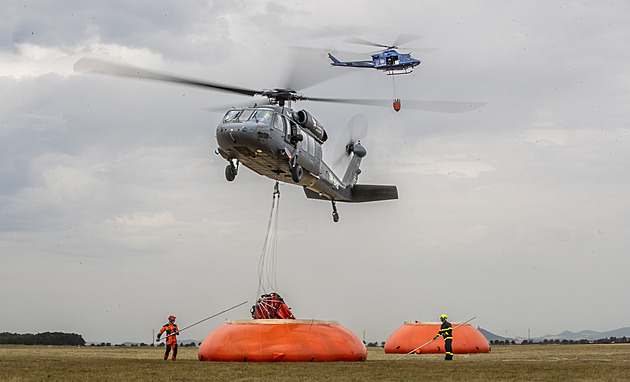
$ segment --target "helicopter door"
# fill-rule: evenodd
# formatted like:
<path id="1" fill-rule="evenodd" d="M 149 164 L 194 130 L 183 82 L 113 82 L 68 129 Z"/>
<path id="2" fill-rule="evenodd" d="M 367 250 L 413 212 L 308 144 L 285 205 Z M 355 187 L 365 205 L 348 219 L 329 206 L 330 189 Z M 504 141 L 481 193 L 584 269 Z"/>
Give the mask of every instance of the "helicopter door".
<path id="1" fill-rule="evenodd" d="M 273 127 L 277 130 L 278 130 L 284 135 L 286 131 L 286 129 L 285 127 L 286 123 L 284 119 L 278 114 L 276 114 L 273 121 Z"/>
<path id="2" fill-rule="evenodd" d="M 305 134 L 300 148 L 300 154 L 298 157 L 298 161 L 302 166 L 305 169 L 314 175 L 319 175 L 320 166 L 321 158 L 321 147 L 319 143 L 313 137 L 308 134 Z"/>
<path id="3" fill-rule="evenodd" d="M 399 59 L 398 55 L 393 56 L 387 57 L 387 66 L 393 66 L 397 64 L 397 62 Z"/>

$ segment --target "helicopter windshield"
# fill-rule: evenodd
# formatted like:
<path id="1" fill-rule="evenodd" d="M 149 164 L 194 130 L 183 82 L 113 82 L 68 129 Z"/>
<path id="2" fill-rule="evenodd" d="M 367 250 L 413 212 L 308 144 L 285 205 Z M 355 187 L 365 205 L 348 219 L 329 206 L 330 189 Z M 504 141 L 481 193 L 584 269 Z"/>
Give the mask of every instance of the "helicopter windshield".
<path id="1" fill-rule="evenodd" d="M 249 119 L 254 119 L 257 123 L 261 123 L 269 125 L 271 121 L 273 114 L 274 113 L 270 110 L 257 110 L 254 115 Z"/>
<path id="2" fill-rule="evenodd" d="M 241 112 L 243 110 L 229 110 L 224 117 L 223 121 L 224 123 L 228 122 L 232 122 L 236 121 L 238 116 Z"/>
<path id="3" fill-rule="evenodd" d="M 249 119 L 253 112 L 253 110 L 244 110 L 240 116 L 239 115 L 238 121 L 241 122 L 247 121 Z"/>
<path id="4" fill-rule="evenodd" d="M 236 122 L 241 122 L 246 121 L 250 118 L 254 111 L 255 110 L 248 110 L 232 109 L 227 112 L 223 119 L 223 123 Z"/>

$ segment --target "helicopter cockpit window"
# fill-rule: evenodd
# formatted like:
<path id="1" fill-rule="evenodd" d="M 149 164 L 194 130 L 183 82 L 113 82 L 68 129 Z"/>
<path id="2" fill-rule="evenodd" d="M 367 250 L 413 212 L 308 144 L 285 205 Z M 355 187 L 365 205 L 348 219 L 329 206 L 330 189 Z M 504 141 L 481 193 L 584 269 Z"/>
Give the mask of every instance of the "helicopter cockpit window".
<path id="1" fill-rule="evenodd" d="M 238 116 L 241 112 L 243 110 L 229 110 L 226 114 L 223 120 L 224 123 L 230 122 L 234 122 L 236 121 Z"/>
<path id="2" fill-rule="evenodd" d="M 273 127 L 281 131 L 282 132 L 284 132 L 284 120 L 280 115 L 276 115 L 274 119 Z"/>
<path id="3" fill-rule="evenodd" d="M 254 111 L 252 110 L 248 110 L 246 109 L 240 114 L 238 118 L 238 122 L 244 122 L 248 120 Z"/>
<path id="4" fill-rule="evenodd" d="M 273 114 L 274 113 L 270 110 L 257 110 L 253 116 L 249 119 L 253 118 L 257 123 L 260 123 L 270 125 L 271 121 Z"/>

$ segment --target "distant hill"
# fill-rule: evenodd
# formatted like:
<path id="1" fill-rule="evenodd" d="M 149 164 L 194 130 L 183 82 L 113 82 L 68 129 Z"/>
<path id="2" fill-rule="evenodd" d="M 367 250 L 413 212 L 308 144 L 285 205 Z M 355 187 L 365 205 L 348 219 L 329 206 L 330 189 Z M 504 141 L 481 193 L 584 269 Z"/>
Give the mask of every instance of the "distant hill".
<path id="1" fill-rule="evenodd" d="M 552 335 L 551 333 L 544 336 L 531 338 L 532 341 L 537 342 L 541 342 L 545 340 L 584 340 L 595 341 L 595 340 L 613 337 L 620 338 L 625 337 L 630 339 L 630 327 L 623 327 L 615 330 L 600 332 L 589 330 L 583 330 L 578 332 L 564 331 L 558 334 Z M 479 332 L 481 332 L 488 341 L 496 341 L 515 340 L 520 343 L 525 338 L 521 337 L 509 338 L 499 336 L 487 330 L 478 327 Z"/>
<path id="2" fill-rule="evenodd" d="M 509 340 L 508 338 L 502 337 L 494 334 L 480 327 L 477 327 L 477 330 L 485 337 L 488 342 L 491 341 L 502 341 Z"/>
<path id="3" fill-rule="evenodd" d="M 590 330 L 583 330 L 576 333 L 569 331 L 564 331 L 561 333 L 554 335 L 546 335 L 542 337 L 536 338 L 531 339 L 537 341 L 541 341 L 545 339 L 549 340 L 553 340 L 557 339 L 561 340 L 565 339 L 570 340 L 578 340 L 585 339 L 591 341 L 597 340 L 598 339 L 614 337 L 621 338 L 623 337 L 630 338 L 630 327 L 626 327 L 604 332 L 598 332 Z"/>

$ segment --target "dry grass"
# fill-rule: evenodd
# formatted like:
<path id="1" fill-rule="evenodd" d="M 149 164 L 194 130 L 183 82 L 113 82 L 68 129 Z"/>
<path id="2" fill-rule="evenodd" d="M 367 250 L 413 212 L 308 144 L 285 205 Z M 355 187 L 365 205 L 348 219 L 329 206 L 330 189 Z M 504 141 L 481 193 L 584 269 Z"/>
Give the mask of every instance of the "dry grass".
<path id="1" fill-rule="evenodd" d="M 281 381 L 416 381 L 420 380 L 435 381 L 510 381 L 517 380 L 540 381 L 615 381 L 630 380 L 630 344 L 615 344 L 611 345 L 530 345 L 494 346 L 490 354 L 455 355 L 454 362 L 445 363 L 442 355 L 414 355 L 397 362 L 398 355 L 385 354 L 381 348 L 369 348 L 367 362 L 343 363 L 247 363 L 201 362 L 197 360 L 197 348 L 181 348 L 176 362 L 162 360 L 163 348 L 87 347 L 0 346 L 0 380 L 5 381 L 60 380 L 69 381 L 102 380 L 122 380 L 127 381 L 168 380 Z"/>

